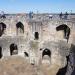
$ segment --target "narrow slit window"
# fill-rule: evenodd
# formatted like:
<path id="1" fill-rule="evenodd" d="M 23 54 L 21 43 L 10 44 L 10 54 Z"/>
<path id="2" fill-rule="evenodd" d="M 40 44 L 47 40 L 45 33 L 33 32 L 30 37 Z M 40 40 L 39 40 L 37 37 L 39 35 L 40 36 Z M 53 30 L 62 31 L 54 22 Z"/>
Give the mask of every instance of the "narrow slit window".
<path id="1" fill-rule="evenodd" d="M 24 51 L 25 57 L 29 57 L 29 55 L 26 51 L 25 53 Z"/>
<path id="2" fill-rule="evenodd" d="M 0 59 L 1 59 L 3 55 L 2 54 L 2 47 L 0 47 Z"/>
<path id="3" fill-rule="evenodd" d="M 35 40 L 38 40 L 39 38 L 39 33 L 37 32 L 35 32 L 34 37 L 35 35 Z"/>

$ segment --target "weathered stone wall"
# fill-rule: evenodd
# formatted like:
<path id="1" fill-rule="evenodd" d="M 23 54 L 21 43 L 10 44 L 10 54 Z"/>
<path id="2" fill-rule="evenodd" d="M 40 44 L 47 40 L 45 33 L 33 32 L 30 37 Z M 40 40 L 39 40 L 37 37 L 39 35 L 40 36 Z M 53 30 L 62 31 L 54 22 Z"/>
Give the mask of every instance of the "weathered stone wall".
<path id="1" fill-rule="evenodd" d="M 41 59 L 42 62 L 43 57 L 42 59 L 42 54 L 43 52 L 46 48 L 50 50 L 51 52 L 51 57 L 49 59 L 51 66 L 55 64 L 56 64 L 62 67 L 66 65 L 67 61 L 66 60 L 66 56 L 70 55 L 69 54 L 70 49 L 71 45 L 71 44 L 75 44 L 74 40 L 75 36 L 74 33 L 75 35 L 74 31 L 75 33 L 75 22 L 70 20 L 64 20 L 52 19 L 48 19 L 48 15 L 46 19 L 41 17 L 38 20 L 36 15 L 35 14 L 35 18 L 31 19 L 25 15 L 16 15 L 14 16 L 9 16 L 5 19 L 0 19 L 0 24 L 1 22 L 4 23 L 6 26 L 6 30 L 5 30 L 3 35 L 0 38 L 0 45 L 2 48 L 2 53 L 3 57 L 10 56 L 10 45 L 13 43 L 17 45 L 18 49 L 18 55 L 23 56 L 25 56 L 24 52 L 27 52 L 29 56 L 28 58 L 30 62 L 31 63 L 35 64 L 39 64 Z M 66 24 L 70 29 L 70 34 L 68 42 L 67 43 L 67 39 L 64 38 L 64 34 L 63 31 L 56 31 L 56 27 L 60 25 L 63 25 L 61 24 Z M 17 34 L 17 29 L 16 25 L 19 21 L 20 22 L 23 24 L 24 28 L 24 33 Z M 35 32 L 39 32 L 38 33 L 39 38 L 37 39 L 35 39 Z"/>

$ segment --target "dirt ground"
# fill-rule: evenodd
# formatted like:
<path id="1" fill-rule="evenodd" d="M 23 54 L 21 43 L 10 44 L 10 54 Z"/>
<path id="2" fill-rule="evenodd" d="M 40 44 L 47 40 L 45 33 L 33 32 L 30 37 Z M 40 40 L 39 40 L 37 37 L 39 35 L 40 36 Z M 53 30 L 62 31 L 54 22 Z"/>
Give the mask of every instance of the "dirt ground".
<path id="1" fill-rule="evenodd" d="M 28 62 L 25 60 L 25 58 L 18 56 L 13 56 L 11 57 L 7 57 L 0 60 L 0 75 L 56 75 L 57 72 L 59 67 L 60 66 L 56 65 L 50 67 L 49 65 L 43 64 L 39 64 L 38 66 L 32 65 Z"/>

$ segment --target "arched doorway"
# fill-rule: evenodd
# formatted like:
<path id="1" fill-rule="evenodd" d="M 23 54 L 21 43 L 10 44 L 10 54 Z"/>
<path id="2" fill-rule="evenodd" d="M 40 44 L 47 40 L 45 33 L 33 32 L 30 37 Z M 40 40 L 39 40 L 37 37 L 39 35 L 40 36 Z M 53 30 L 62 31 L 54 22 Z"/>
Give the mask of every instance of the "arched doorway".
<path id="1" fill-rule="evenodd" d="M 3 55 L 2 54 L 2 47 L 0 47 L 0 57 L 1 59 Z"/>
<path id="2" fill-rule="evenodd" d="M 6 29 L 6 25 L 5 24 L 1 22 L 0 25 L 0 37 L 4 34 Z"/>
<path id="3" fill-rule="evenodd" d="M 13 43 L 13 44 L 10 45 L 10 55 L 14 55 L 18 54 L 18 50 L 17 45 Z"/>
<path id="4" fill-rule="evenodd" d="M 49 55 L 47 56 L 51 57 L 51 51 L 50 50 L 46 48 L 46 49 L 43 50 L 42 55 L 42 59 L 45 55 Z"/>
<path id="5" fill-rule="evenodd" d="M 70 28 L 65 24 L 61 24 L 63 25 L 60 25 L 57 27 L 56 28 L 57 31 L 63 30 L 64 34 L 64 38 L 67 39 L 67 43 L 70 35 Z"/>
<path id="6" fill-rule="evenodd" d="M 19 21 L 16 25 L 17 30 L 17 34 L 21 33 L 22 35 L 24 32 L 24 25 L 20 22 Z"/>
<path id="7" fill-rule="evenodd" d="M 37 32 L 35 32 L 34 37 L 35 35 L 35 40 L 38 40 L 39 38 L 39 33 Z"/>

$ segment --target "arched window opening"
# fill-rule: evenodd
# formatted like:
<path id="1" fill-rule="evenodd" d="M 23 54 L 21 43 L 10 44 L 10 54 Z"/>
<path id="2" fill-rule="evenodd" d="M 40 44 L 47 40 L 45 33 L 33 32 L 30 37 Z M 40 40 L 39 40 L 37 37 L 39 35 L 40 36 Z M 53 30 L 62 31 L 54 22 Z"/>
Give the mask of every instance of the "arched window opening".
<path id="1" fill-rule="evenodd" d="M 2 47 L 0 47 L 0 59 L 1 59 L 3 55 L 2 54 Z"/>
<path id="2" fill-rule="evenodd" d="M 16 44 L 11 44 L 10 47 L 10 53 L 11 55 L 15 55 L 18 54 L 18 49 Z"/>
<path id="3" fill-rule="evenodd" d="M 42 54 L 42 58 L 44 55 L 49 55 L 47 56 L 51 57 L 51 51 L 49 49 L 45 49 Z"/>
<path id="4" fill-rule="evenodd" d="M 24 25 L 20 22 L 19 21 L 16 25 L 17 29 L 17 34 L 22 33 L 24 33 Z"/>
<path id="5" fill-rule="evenodd" d="M 70 34 L 70 29 L 67 25 L 63 24 L 61 25 L 60 25 L 57 27 L 56 28 L 57 31 L 63 30 L 64 32 L 64 38 L 68 40 L 66 41 L 68 41 Z"/>
<path id="6" fill-rule="evenodd" d="M 24 51 L 25 57 L 29 57 L 29 55 L 26 51 L 25 53 Z"/>
<path id="7" fill-rule="evenodd" d="M 1 22 L 0 25 L 0 37 L 4 34 L 6 29 L 6 25 L 5 24 Z"/>
<path id="8" fill-rule="evenodd" d="M 35 32 L 34 37 L 35 35 L 35 40 L 38 40 L 39 38 L 39 33 L 37 32 Z"/>

